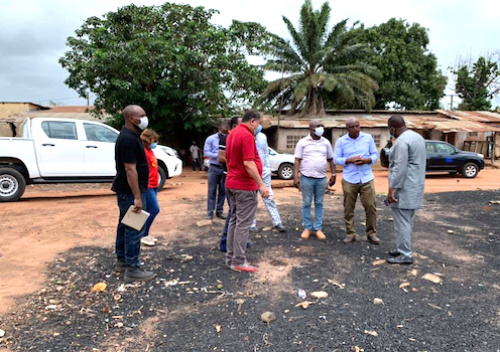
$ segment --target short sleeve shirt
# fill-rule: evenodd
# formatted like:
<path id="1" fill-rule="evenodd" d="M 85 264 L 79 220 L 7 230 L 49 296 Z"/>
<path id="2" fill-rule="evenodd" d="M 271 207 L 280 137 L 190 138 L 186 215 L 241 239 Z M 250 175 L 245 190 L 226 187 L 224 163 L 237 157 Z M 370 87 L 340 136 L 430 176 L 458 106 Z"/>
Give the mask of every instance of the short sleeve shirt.
<path id="1" fill-rule="evenodd" d="M 119 194 L 133 194 L 128 182 L 125 167 L 125 163 L 136 164 L 136 168 L 138 176 L 140 192 L 142 193 L 146 192 L 148 184 L 149 169 L 143 145 L 138 134 L 125 127 L 121 131 L 115 145 L 115 162 L 117 173 L 112 185 L 112 190 Z"/>
<path id="2" fill-rule="evenodd" d="M 326 139 L 322 137 L 318 140 L 314 140 L 309 134 L 307 137 L 301 139 L 296 146 L 294 155 L 296 159 L 301 159 L 299 172 L 304 176 L 314 178 L 323 178 L 327 176 L 327 160 L 334 159 L 332 144 Z"/>
<path id="3" fill-rule="evenodd" d="M 153 150 L 152 149 L 144 148 L 144 149 L 148 163 L 149 170 L 148 187 L 149 188 L 153 189 L 158 187 L 159 181 L 158 166 L 158 162 Z"/>
<path id="4" fill-rule="evenodd" d="M 228 172 L 225 188 L 249 191 L 254 191 L 258 190 L 258 185 L 252 177 L 248 173 L 244 165 L 244 161 L 251 161 L 255 162 L 259 174 L 262 175 L 262 163 L 257 150 L 254 133 L 244 124 L 239 124 L 228 136 L 226 142 L 226 157 Z"/>

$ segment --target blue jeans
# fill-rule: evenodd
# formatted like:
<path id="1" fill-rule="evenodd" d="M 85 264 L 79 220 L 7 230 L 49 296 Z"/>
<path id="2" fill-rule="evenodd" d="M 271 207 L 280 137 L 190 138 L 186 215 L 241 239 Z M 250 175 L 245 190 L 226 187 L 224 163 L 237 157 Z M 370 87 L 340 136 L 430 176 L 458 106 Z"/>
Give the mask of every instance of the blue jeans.
<path id="1" fill-rule="evenodd" d="M 304 229 L 311 230 L 311 229 L 318 230 L 322 230 L 323 212 L 323 202 L 326 189 L 327 179 L 326 177 L 321 179 L 312 178 L 301 175 L 300 184 L 303 199 L 302 206 L 302 213 Z M 315 209 L 314 226 L 312 226 L 311 217 L 311 206 L 313 195 L 314 197 L 314 205 Z"/>
<path id="2" fill-rule="evenodd" d="M 116 255 L 118 259 L 125 259 L 126 265 L 131 266 L 139 266 L 139 258 L 142 234 L 142 231 L 138 231 L 121 223 L 121 221 L 128 210 L 130 206 L 134 204 L 134 198 L 133 194 L 117 194 L 117 201 L 119 209 L 119 220 L 117 228 L 116 245 Z M 145 194 L 141 194 L 141 199 L 144 205 L 146 203 L 146 199 Z"/>
<path id="3" fill-rule="evenodd" d="M 208 175 L 208 192 L 207 209 L 207 213 L 208 217 L 213 217 L 214 209 L 216 212 L 216 214 L 223 214 L 223 209 L 225 197 L 225 180 L 226 176 L 222 167 L 215 165 L 211 164 L 209 168 Z"/>
<path id="4" fill-rule="evenodd" d="M 150 228 L 155 218 L 160 211 L 160 209 L 157 197 L 157 188 L 150 188 L 145 192 L 146 201 L 146 205 L 145 210 L 150 213 L 150 215 L 144 226 L 143 232 L 144 232 L 143 236 L 148 236 Z"/>

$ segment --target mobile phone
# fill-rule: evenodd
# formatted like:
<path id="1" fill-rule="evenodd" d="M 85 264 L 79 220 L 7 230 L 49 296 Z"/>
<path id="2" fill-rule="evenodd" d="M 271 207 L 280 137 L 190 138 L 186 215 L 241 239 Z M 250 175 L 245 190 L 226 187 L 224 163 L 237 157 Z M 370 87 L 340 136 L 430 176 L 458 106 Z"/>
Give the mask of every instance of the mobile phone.
<path id="1" fill-rule="evenodd" d="M 385 201 L 384 202 L 385 206 L 389 206 L 390 204 L 389 200 L 387 198 L 383 200 Z"/>

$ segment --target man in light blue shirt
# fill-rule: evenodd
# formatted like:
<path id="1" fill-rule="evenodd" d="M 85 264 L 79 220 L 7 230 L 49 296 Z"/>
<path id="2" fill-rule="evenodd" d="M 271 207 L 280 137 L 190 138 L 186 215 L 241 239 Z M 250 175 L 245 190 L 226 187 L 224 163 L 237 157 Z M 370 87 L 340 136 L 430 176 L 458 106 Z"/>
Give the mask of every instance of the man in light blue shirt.
<path id="1" fill-rule="evenodd" d="M 286 232 L 286 228 L 283 226 L 274 198 L 273 192 L 271 186 L 271 170 L 267 137 L 265 134 L 259 131 L 256 135 L 256 144 L 257 150 L 261 159 L 263 168 L 262 177 L 263 180 L 269 190 L 269 198 L 263 198 L 264 203 L 272 219 L 273 228 L 281 232 Z M 255 215 L 250 231 L 254 232 L 258 231 L 257 226 L 257 219 Z"/>
<path id="2" fill-rule="evenodd" d="M 224 219 L 226 218 L 223 213 L 223 209 L 225 198 L 225 175 L 223 166 L 220 163 L 218 159 L 219 145 L 220 139 L 228 133 L 228 126 L 227 122 L 223 122 L 219 127 L 219 132 L 208 137 L 205 142 L 204 149 L 204 156 L 210 158 L 210 164 L 208 172 L 208 186 L 207 209 L 207 218 L 212 220 L 214 215 L 214 209 L 218 218 Z"/>
<path id="3" fill-rule="evenodd" d="M 346 237 L 343 242 L 347 244 L 360 239 L 354 228 L 354 212 L 358 194 L 360 195 L 361 201 L 366 213 L 366 230 L 368 242 L 379 245 L 380 240 L 377 236 L 376 223 L 376 196 L 374 184 L 374 177 L 371 166 L 378 160 L 378 152 L 372 136 L 360 131 L 360 123 L 355 117 L 347 119 L 346 124 L 347 134 L 338 139 L 335 145 L 334 156 L 335 165 L 343 165 L 342 180 L 342 185 L 344 196 L 344 217 L 346 228 Z"/>

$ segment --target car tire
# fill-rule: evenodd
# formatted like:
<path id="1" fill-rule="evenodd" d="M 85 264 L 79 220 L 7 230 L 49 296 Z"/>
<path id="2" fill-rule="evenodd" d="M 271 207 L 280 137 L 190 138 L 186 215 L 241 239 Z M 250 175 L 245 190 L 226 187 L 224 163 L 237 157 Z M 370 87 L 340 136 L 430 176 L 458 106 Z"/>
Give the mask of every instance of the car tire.
<path id="1" fill-rule="evenodd" d="M 18 200 L 24 193 L 26 185 L 26 181 L 23 175 L 18 171 L 12 168 L 0 168 L 0 202 L 12 202 Z"/>
<path id="2" fill-rule="evenodd" d="M 162 189 L 164 186 L 168 177 L 168 171 L 167 171 L 160 166 L 159 168 L 158 166 L 159 180 L 158 191 L 162 190 Z"/>
<path id="3" fill-rule="evenodd" d="M 475 163 L 471 162 L 467 162 L 469 163 L 465 163 L 462 170 L 462 175 L 466 178 L 475 178 L 477 175 L 479 171 L 479 168 Z"/>
<path id="4" fill-rule="evenodd" d="M 288 163 L 284 163 L 280 165 L 278 171 L 278 177 L 285 180 L 289 180 L 293 179 L 293 164 Z"/>

